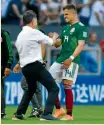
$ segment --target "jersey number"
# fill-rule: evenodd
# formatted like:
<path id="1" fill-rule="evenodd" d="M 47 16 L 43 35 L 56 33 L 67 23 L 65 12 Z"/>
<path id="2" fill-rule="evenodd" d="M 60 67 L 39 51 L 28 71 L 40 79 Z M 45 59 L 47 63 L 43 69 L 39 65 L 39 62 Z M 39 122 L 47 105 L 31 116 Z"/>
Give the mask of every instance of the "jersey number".
<path id="1" fill-rule="evenodd" d="M 73 74 L 72 73 L 68 68 L 65 73 L 65 78 L 68 74 L 68 76 L 73 78 Z"/>
<path id="2" fill-rule="evenodd" d="M 69 38 L 68 36 L 64 36 L 64 42 L 68 42 Z"/>

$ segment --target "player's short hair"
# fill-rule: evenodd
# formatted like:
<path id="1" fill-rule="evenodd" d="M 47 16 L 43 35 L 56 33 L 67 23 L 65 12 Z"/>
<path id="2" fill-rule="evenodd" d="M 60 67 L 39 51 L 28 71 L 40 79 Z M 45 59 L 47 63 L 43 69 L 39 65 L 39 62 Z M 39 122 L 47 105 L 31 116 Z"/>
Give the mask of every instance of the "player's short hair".
<path id="1" fill-rule="evenodd" d="M 76 7 L 72 4 L 70 4 L 66 5 L 64 8 L 63 6 L 63 10 L 68 9 L 68 10 L 72 9 L 76 11 L 77 13 L 77 11 Z"/>
<path id="2" fill-rule="evenodd" d="M 34 18 L 37 18 L 36 13 L 31 10 L 26 11 L 23 15 L 23 21 L 24 25 L 26 25 L 30 23 Z"/>

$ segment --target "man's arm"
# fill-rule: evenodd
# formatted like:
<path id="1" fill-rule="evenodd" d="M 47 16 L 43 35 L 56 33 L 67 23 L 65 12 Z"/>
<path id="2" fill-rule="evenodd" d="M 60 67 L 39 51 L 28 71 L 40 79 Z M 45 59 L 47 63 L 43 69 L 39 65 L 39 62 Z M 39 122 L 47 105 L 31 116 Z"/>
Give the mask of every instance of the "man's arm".
<path id="1" fill-rule="evenodd" d="M 17 64 L 14 66 L 13 71 L 15 73 L 19 73 L 21 70 L 20 63 L 20 59 Z M 45 44 L 41 44 L 42 56 L 43 60 L 44 59 L 46 50 L 46 45 Z"/>
<path id="2" fill-rule="evenodd" d="M 22 16 L 19 11 L 17 6 L 14 4 L 12 4 L 12 8 L 16 16 L 21 20 L 22 18 Z"/>
<path id="3" fill-rule="evenodd" d="M 58 16 L 58 14 L 57 13 L 53 13 L 46 10 L 45 10 L 43 11 L 42 11 L 45 16 L 47 17 Z"/>
<path id="4" fill-rule="evenodd" d="M 38 29 L 37 32 L 38 33 L 34 32 L 33 33 L 31 36 L 32 41 L 33 40 L 36 39 L 36 35 L 37 35 L 37 42 L 41 44 L 47 44 L 52 46 L 56 43 L 58 36 L 58 34 L 57 33 L 53 33 L 53 37 L 51 38 L 40 31 Z"/>
<path id="5" fill-rule="evenodd" d="M 97 19 L 97 20 L 101 26 L 104 26 L 104 22 L 100 19 L 100 14 L 99 16 L 101 5 L 100 7 L 100 2 L 95 2 L 94 7 L 93 5 L 93 10 L 95 15 Z"/>
<path id="6" fill-rule="evenodd" d="M 75 59 L 81 52 L 84 48 L 85 42 L 84 40 L 79 40 L 78 42 L 78 46 L 77 47 L 72 55 L 72 57 L 73 55 Z"/>
<path id="7" fill-rule="evenodd" d="M 78 31 L 78 45 L 74 51 L 72 55 L 73 57 L 72 58 L 74 57 L 75 58 L 79 55 L 84 48 L 85 42 L 87 41 L 88 33 L 88 29 L 84 26 L 82 26 Z M 72 59 L 72 60 L 73 60 L 74 59 Z"/>
<path id="8" fill-rule="evenodd" d="M 10 69 L 13 62 L 13 54 L 12 45 L 9 34 L 6 32 L 4 32 L 6 38 L 6 42 L 9 55 L 7 56 L 9 56 L 8 59 L 4 72 L 5 76 L 7 76 L 11 73 L 11 69 Z"/>
<path id="9" fill-rule="evenodd" d="M 46 45 L 44 44 L 41 45 L 42 55 L 43 60 L 45 57 L 46 49 Z"/>
<path id="10" fill-rule="evenodd" d="M 74 59 L 75 58 L 79 55 L 84 48 L 85 42 L 84 40 L 79 40 L 79 43 L 72 55 L 68 58 L 70 59 L 65 60 L 63 63 L 63 68 L 67 69 L 67 67 L 68 69 L 70 65 Z"/>
<path id="11" fill-rule="evenodd" d="M 6 37 L 6 42 L 9 55 L 8 61 L 6 67 L 9 68 L 10 68 L 13 62 L 13 52 L 11 40 L 9 34 L 6 32 L 4 32 L 4 33 Z"/>
<path id="12" fill-rule="evenodd" d="M 104 26 L 104 22 L 101 21 L 100 17 L 98 12 L 95 12 L 95 15 L 97 19 L 101 26 Z"/>

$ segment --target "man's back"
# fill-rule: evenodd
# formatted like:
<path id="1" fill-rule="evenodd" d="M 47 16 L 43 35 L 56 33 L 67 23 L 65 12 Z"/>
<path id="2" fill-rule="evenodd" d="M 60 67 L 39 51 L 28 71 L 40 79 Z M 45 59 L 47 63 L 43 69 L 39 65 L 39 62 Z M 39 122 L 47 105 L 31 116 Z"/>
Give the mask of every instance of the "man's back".
<path id="1" fill-rule="evenodd" d="M 34 29 L 29 26 L 24 26 L 22 31 L 20 33 L 17 38 L 16 45 L 16 47 L 18 51 L 20 57 L 20 61 L 21 67 L 23 67 L 28 64 L 34 62 L 38 60 L 38 61 L 43 62 L 41 51 L 41 45 L 42 43 L 50 45 L 53 45 L 53 39 L 50 38 L 40 31 L 36 29 Z"/>
<path id="2" fill-rule="evenodd" d="M 20 58 L 21 58 L 20 62 L 22 67 L 27 64 L 28 61 L 32 63 L 33 62 L 37 60 L 41 60 L 40 61 L 42 60 L 41 55 L 41 43 L 40 45 L 37 41 L 38 37 L 37 39 L 38 35 L 37 37 L 38 30 L 30 28 L 25 26 L 18 36 L 17 39 L 16 44 L 19 54 Z M 38 54 L 37 52 L 38 49 Z"/>

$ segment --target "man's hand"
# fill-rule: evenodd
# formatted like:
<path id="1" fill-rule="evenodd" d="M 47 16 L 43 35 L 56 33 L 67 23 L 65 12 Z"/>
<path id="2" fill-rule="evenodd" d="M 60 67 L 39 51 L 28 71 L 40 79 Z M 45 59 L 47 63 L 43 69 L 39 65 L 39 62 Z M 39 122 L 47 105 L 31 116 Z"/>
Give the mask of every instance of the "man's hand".
<path id="1" fill-rule="evenodd" d="M 70 59 L 65 60 L 63 63 L 63 64 L 62 68 L 67 69 L 68 69 L 71 63 L 72 63 L 72 59 L 68 58 Z"/>
<path id="2" fill-rule="evenodd" d="M 21 68 L 19 64 L 16 64 L 14 68 L 13 69 L 14 74 L 15 73 L 19 73 L 21 70 Z"/>
<path id="3" fill-rule="evenodd" d="M 4 72 L 5 76 L 7 76 L 11 73 L 11 69 L 7 68 L 5 68 Z"/>
<path id="4" fill-rule="evenodd" d="M 59 36 L 55 31 L 53 34 L 53 39 L 57 39 Z"/>
<path id="5" fill-rule="evenodd" d="M 47 34 L 49 35 L 48 36 L 51 38 L 53 37 L 53 33 L 51 32 Z"/>
<path id="6" fill-rule="evenodd" d="M 47 34 L 49 35 L 48 36 L 52 38 L 56 38 L 56 40 L 59 36 L 56 32 L 52 32 L 54 33 L 51 32 Z"/>

